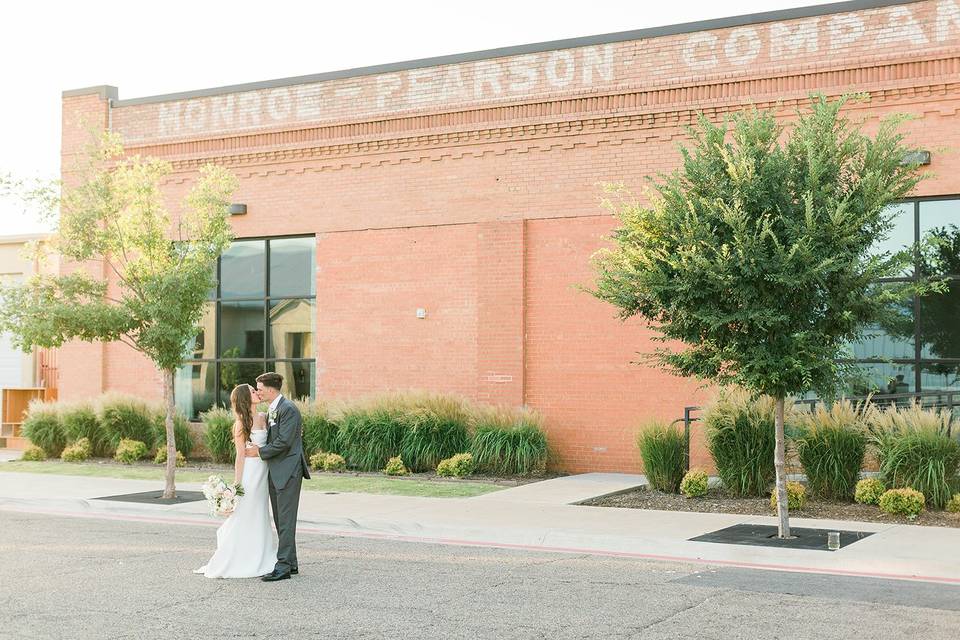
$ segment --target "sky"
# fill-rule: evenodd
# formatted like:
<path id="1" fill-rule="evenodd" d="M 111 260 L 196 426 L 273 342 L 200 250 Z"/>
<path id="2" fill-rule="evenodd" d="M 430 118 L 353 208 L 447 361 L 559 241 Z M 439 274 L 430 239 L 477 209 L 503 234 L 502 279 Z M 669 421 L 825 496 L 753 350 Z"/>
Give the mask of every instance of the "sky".
<path id="1" fill-rule="evenodd" d="M 146 3 L 87 0 L 69 3 L 36 0 L 6 4 L 0 32 L 0 57 L 3 61 L 3 98 L 0 102 L 0 171 L 25 179 L 55 179 L 59 173 L 61 91 L 103 84 L 119 87 L 119 99 L 124 99 L 330 71 L 572 37 L 586 36 L 825 3 L 821 0 L 745 0 L 656 2 L 632 0 L 547 0 L 463 2 L 415 0 L 335 3 L 274 0 L 270 2 L 179 0 Z M 0 236 L 44 231 L 36 215 L 14 202 L 0 200 Z"/>

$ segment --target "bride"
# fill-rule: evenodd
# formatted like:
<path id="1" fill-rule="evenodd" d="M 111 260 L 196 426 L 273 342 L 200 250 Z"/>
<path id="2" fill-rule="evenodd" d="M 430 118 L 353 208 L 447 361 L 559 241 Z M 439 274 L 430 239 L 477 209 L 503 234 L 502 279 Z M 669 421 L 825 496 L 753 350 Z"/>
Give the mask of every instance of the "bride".
<path id="1" fill-rule="evenodd" d="M 235 451 L 235 481 L 242 485 L 244 492 L 235 510 L 217 530 L 217 549 L 207 564 L 193 572 L 212 578 L 239 578 L 258 577 L 271 572 L 276 566 L 278 543 L 270 524 L 267 465 L 258 457 L 245 457 L 245 450 L 248 445 L 263 446 L 266 442 L 265 416 L 253 413 L 253 403 L 260 400 L 257 391 L 247 384 L 240 384 L 233 389 L 230 400 L 236 419 L 233 428 Z"/>

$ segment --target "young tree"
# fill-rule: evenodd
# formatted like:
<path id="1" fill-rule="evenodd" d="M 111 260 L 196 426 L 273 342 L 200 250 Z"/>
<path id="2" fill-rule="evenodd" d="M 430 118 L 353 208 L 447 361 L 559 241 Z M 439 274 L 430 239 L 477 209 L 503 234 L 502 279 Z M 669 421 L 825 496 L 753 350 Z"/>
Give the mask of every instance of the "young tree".
<path id="1" fill-rule="evenodd" d="M 0 311 L 0 330 L 12 333 L 14 344 L 28 352 L 33 347 L 57 347 L 73 339 L 107 342 L 120 341 L 149 357 L 162 373 L 167 454 L 164 498 L 175 498 L 174 377 L 197 330 L 205 300 L 213 285 L 216 259 L 232 240 L 227 208 L 237 180 L 223 167 L 204 165 L 174 224 L 165 206 L 160 182 L 172 171 L 168 162 L 151 158 L 125 157 L 119 136 L 107 133 L 90 146 L 77 168 L 71 185 L 59 199 L 36 189 L 28 197 L 34 202 L 47 202 L 52 218 L 59 208 L 58 228 L 52 248 L 65 260 L 79 265 L 90 264 L 104 265 L 107 278 L 101 278 L 80 267 L 66 275 L 36 275 L 22 285 L 3 287 Z"/>
<path id="2" fill-rule="evenodd" d="M 731 130 L 700 117 L 699 126 L 689 130 L 693 146 L 682 150 L 682 167 L 653 183 L 650 205 L 607 201 L 623 224 L 613 235 L 614 246 L 593 256 L 597 279 L 594 295 L 617 306 L 622 320 L 638 314 L 648 320 L 661 341 L 676 341 L 680 347 L 656 349 L 649 359 L 681 376 L 694 376 L 724 385 L 731 384 L 775 398 L 775 462 L 780 538 L 790 537 L 785 480 L 784 402 L 788 396 L 812 390 L 831 397 L 843 382 L 845 367 L 839 360 L 865 324 L 878 319 L 895 294 L 873 286 L 879 277 L 894 275 L 911 259 L 911 252 L 875 255 L 870 248 L 893 228 L 887 204 L 908 194 L 921 178 L 916 167 L 900 163 L 908 150 L 898 129 L 902 117 L 884 120 L 872 138 L 840 113 L 848 98 L 830 101 L 820 96 L 786 129 L 769 113 L 753 110 L 734 115 Z"/>

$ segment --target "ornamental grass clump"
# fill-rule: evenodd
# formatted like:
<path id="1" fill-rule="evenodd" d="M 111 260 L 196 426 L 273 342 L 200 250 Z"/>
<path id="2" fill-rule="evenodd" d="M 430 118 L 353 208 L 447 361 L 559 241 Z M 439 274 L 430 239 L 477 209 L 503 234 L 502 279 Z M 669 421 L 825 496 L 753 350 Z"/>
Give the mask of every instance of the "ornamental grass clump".
<path id="1" fill-rule="evenodd" d="M 34 401 L 29 404 L 28 411 L 23 424 L 23 435 L 35 445 L 41 448 L 47 457 L 59 457 L 68 441 L 59 414 L 61 406 L 57 403 L 46 403 L 39 401 Z"/>
<path id="2" fill-rule="evenodd" d="M 314 402 L 296 401 L 301 414 L 303 431 L 303 445 L 304 451 L 308 458 L 319 452 L 335 452 L 339 450 L 338 436 L 339 428 L 339 423 L 336 419 L 328 404 L 320 401 Z"/>
<path id="3" fill-rule="evenodd" d="M 856 406 L 845 400 L 833 404 L 829 409 L 819 406 L 810 414 L 797 414 L 796 431 L 793 440 L 811 492 L 820 497 L 837 500 L 849 500 L 853 494 L 866 451 L 869 410 L 864 403 Z"/>
<path id="4" fill-rule="evenodd" d="M 642 428 L 637 437 L 637 443 L 643 463 L 644 472 L 652 488 L 668 493 L 678 493 L 685 470 L 685 440 L 682 432 L 662 422 L 654 422 Z"/>
<path id="5" fill-rule="evenodd" d="M 469 428 L 471 416 L 465 401 L 461 398 L 453 395 L 443 394 L 410 393 L 403 396 L 406 406 L 403 417 L 405 425 L 401 439 L 399 452 L 410 469 L 416 473 L 435 469 L 441 461 L 467 449 L 469 445 Z"/>
<path id="6" fill-rule="evenodd" d="M 874 505 L 878 504 L 880 498 L 887 489 L 886 485 L 878 478 L 865 478 L 856 483 L 854 495 L 854 499 L 857 503 Z"/>
<path id="7" fill-rule="evenodd" d="M 93 406 L 87 403 L 67 404 L 63 403 L 61 407 L 60 416 L 64 432 L 69 442 L 76 442 L 85 437 L 89 443 L 92 456 L 105 457 L 112 455 L 114 447 L 106 430 L 100 420 Z"/>
<path id="8" fill-rule="evenodd" d="M 474 414 L 474 430 L 471 449 L 478 471 L 498 475 L 537 475 L 545 472 L 548 453 L 547 439 L 542 427 L 543 419 L 539 413 L 526 408 L 517 409 L 504 407 L 479 407 Z"/>
<path id="9" fill-rule="evenodd" d="M 469 476 L 473 472 L 475 465 L 472 454 L 468 453 L 459 453 L 449 458 L 442 460 L 437 466 L 436 472 L 438 476 L 445 477 L 464 477 Z"/>
<path id="10" fill-rule="evenodd" d="M 149 449 L 144 442 L 127 439 L 122 439 L 118 445 L 114 457 L 115 460 L 124 464 L 132 464 L 148 455 Z"/>
<path id="11" fill-rule="evenodd" d="M 341 412 L 338 439 L 340 451 L 349 467 L 363 471 L 380 471 L 389 459 L 398 454 L 407 426 L 405 418 L 409 404 L 401 394 L 392 394 L 359 401 L 348 406 Z"/>
<path id="12" fill-rule="evenodd" d="M 767 397 L 754 398 L 748 393 L 740 389 L 722 390 L 713 402 L 705 409 L 704 418 L 707 434 L 707 446 L 716 464 L 718 476 L 726 489 L 736 496 L 764 496 L 775 477 L 774 456 L 775 441 L 774 410 L 774 399 Z"/>
<path id="13" fill-rule="evenodd" d="M 787 496 L 788 510 L 793 511 L 798 511 L 803 509 L 806 505 L 807 501 L 806 488 L 800 482 L 789 481 L 786 486 L 787 492 Z M 771 494 L 770 503 L 771 509 L 776 510 L 778 505 L 777 493 L 775 489 Z"/>
<path id="14" fill-rule="evenodd" d="M 65 462 L 81 462 L 90 458 L 92 450 L 92 446 L 88 438 L 83 437 L 78 440 L 64 449 L 61 454 L 61 459 Z"/>
<path id="15" fill-rule="evenodd" d="M 114 449 L 123 438 L 153 444 L 155 440 L 154 427 L 154 408 L 143 400 L 132 396 L 110 393 L 100 397 L 98 404 L 98 417 Z"/>
<path id="16" fill-rule="evenodd" d="M 688 498 L 694 498 L 706 495 L 708 491 L 708 475 L 703 469 L 690 469 L 684 476 L 680 484 L 680 492 Z"/>
<path id="17" fill-rule="evenodd" d="M 204 438 L 206 446 L 210 453 L 213 461 L 219 463 L 234 463 L 235 451 L 232 432 L 234 420 L 232 412 L 222 408 L 214 408 L 201 414 L 200 417 L 205 426 Z M 175 436 L 178 443 L 180 437 Z"/>
<path id="18" fill-rule="evenodd" d="M 923 493 L 908 487 L 903 488 L 887 490 L 881 497 L 878 503 L 880 510 L 886 513 L 896 515 L 904 515 L 912 519 L 917 517 L 924 509 L 925 505 L 925 498 Z"/>
<path id="19" fill-rule="evenodd" d="M 877 412 L 872 421 L 871 430 L 871 439 L 877 451 L 881 477 L 888 486 L 896 488 L 910 487 L 922 493 L 928 506 L 941 510 L 958 488 L 958 470 L 960 466 L 960 443 L 955 434 L 958 430 L 949 411 L 926 410 L 915 403 L 905 408 L 891 407 L 882 412 Z"/>

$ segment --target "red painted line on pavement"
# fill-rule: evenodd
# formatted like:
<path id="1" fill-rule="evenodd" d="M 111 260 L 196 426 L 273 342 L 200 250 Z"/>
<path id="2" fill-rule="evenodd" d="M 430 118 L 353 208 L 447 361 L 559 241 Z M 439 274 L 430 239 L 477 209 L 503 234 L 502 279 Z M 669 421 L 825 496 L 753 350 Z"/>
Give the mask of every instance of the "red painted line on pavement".
<path id="1" fill-rule="evenodd" d="M 765 563 L 757 563 L 696 557 L 653 554 L 636 552 L 584 548 L 530 545 L 526 544 L 493 542 L 447 538 L 420 537 L 398 534 L 355 531 L 298 526 L 297 532 L 344 537 L 383 539 L 408 542 L 510 549 L 559 553 L 584 554 L 615 557 L 701 564 L 763 570 L 774 570 L 812 574 L 832 575 L 953 584 L 960 584 L 960 578 L 836 569 Z M 34 508 L 0 507 L 1 510 L 59 516 L 168 524 L 180 524 L 218 527 L 222 521 L 155 516 L 142 516 L 131 514 L 114 514 L 106 512 L 76 512 Z"/>

